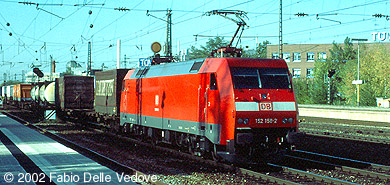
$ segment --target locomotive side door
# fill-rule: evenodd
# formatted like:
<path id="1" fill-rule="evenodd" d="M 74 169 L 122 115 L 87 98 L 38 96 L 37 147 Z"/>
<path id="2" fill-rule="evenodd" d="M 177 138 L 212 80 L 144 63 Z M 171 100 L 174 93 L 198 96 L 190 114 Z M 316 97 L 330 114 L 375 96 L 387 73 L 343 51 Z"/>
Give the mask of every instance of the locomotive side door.
<path id="1" fill-rule="evenodd" d="M 206 105 L 207 93 L 206 89 L 207 85 L 205 84 L 209 83 L 207 81 L 207 74 L 200 74 L 200 84 L 198 88 L 198 116 L 197 114 L 198 119 L 198 123 L 199 135 L 204 136 L 205 136 L 205 129 L 206 117 L 207 107 Z"/>
<path id="2" fill-rule="evenodd" d="M 136 117 L 136 124 L 141 125 L 142 123 L 142 78 L 140 77 L 136 79 L 136 84 L 135 101 L 136 105 L 134 106 L 136 110 L 135 109 Z"/>
<path id="3" fill-rule="evenodd" d="M 218 87 L 216 79 L 216 74 L 214 73 L 210 73 L 212 74 L 207 74 L 205 80 L 204 80 L 206 84 L 205 86 L 203 100 L 199 105 L 203 105 L 199 108 L 202 110 L 202 117 L 200 123 L 201 133 L 199 133 L 203 136 L 209 137 L 215 134 L 213 131 L 216 128 L 213 128 L 213 124 L 217 123 L 218 119 L 219 112 L 218 107 L 219 103 L 218 102 Z"/>
<path id="4" fill-rule="evenodd" d="M 143 104 L 142 106 L 143 100 L 142 102 L 143 95 L 142 97 L 143 91 L 143 87 L 142 89 L 143 84 L 143 80 L 144 76 L 150 68 L 146 67 L 144 68 L 139 69 L 136 75 L 136 87 L 135 98 L 136 106 L 135 104 L 136 112 L 135 110 L 136 116 L 136 124 L 141 125 L 142 125 L 142 110 Z"/>
<path id="5" fill-rule="evenodd" d="M 219 107 L 218 88 L 216 77 L 216 75 L 215 73 L 211 73 L 208 79 L 208 83 L 209 82 L 206 89 L 206 93 L 205 97 L 206 101 L 205 122 L 210 124 L 216 124 L 218 120 L 218 116 L 219 112 L 218 107 Z"/>

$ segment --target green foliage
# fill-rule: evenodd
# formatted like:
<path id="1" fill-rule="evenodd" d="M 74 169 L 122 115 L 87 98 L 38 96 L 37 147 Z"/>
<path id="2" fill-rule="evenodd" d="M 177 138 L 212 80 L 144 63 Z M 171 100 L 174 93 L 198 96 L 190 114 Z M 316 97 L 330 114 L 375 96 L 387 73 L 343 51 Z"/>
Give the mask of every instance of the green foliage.
<path id="1" fill-rule="evenodd" d="M 362 47 L 360 47 L 360 67 L 359 71 L 361 80 L 365 80 L 366 84 L 359 85 L 360 89 L 360 105 L 367 106 L 376 106 L 376 97 L 384 97 L 389 96 L 390 78 L 390 67 L 387 62 L 390 61 L 390 57 L 389 52 L 384 46 L 378 46 L 368 51 L 362 51 Z M 345 72 L 343 79 L 344 86 L 343 87 L 343 91 L 347 99 L 348 103 L 352 105 L 356 105 L 357 99 L 357 86 L 352 84 L 352 81 L 357 79 L 357 59 L 350 63 L 350 64 Z"/>
<path id="2" fill-rule="evenodd" d="M 228 43 L 229 42 L 225 41 L 223 37 L 217 37 L 215 38 L 210 38 L 208 42 L 207 42 L 205 46 L 200 46 L 200 49 L 196 48 L 195 46 L 191 46 L 191 47 L 189 50 L 189 59 L 204 58 L 210 56 L 212 50 L 218 49 L 222 47 L 226 47 Z"/>
<path id="3" fill-rule="evenodd" d="M 344 42 L 344 47 L 340 46 L 335 43 L 333 43 L 332 49 L 329 50 L 330 56 L 324 61 L 318 59 L 315 63 L 314 74 L 312 94 L 311 98 L 313 103 L 323 104 L 328 102 L 328 79 L 330 84 L 330 104 L 344 104 L 344 95 L 342 91 L 342 88 L 344 84 L 343 78 L 345 77 L 345 72 L 348 71 L 348 65 L 345 64 L 349 63 L 355 60 L 357 51 L 354 49 L 350 39 L 347 37 Z M 328 78 L 328 73 L 332 70 L 336 71 L 332 77 Z"/>
<path id="4" fill-rule="evenodd" d="M 330 70 L 335 70 L 335 74 L 329 78 L 330 82 L 330 104 L 340 104 L 357 105 L 357 85 L 353 85 L 352 81 L 357 79 L 357 49 L 353 49 L 353 46 L 349 38 L 345 38 L 344 46 L 339 46 L 334 43 L 332 49 L 329 50 L 330 54 L 325 61 L 317 60 L 315 64 L 313 79 L 294 79 L 294 88 L 298 103 L 304 104 L 308 104 L 312 103 L 317 104 L 327 104 L 328 84 L 328 75 Z M 383 46 L 379 45 L 369 50 L 364 47 L 364 45 L 360 45 L 360 67 L 359 71 L 360 75 L 359 80 L 365 80 L 365 84 L 359 85 L 360 103 L 361 106 L 376 106 L 376 97 L 389 97 L 390 93 L 390 65 L 387 64 L 390 60 L 390 55 L 388 50 Z"/>
<path id="5" fill-rule="evenodd" d="M 66 69 L 66 71 L 62 73 L 63 76 L 72 75 L 74 75 L 74 71 L 70 68 L 72 67 L 67 66 Z"/>
<path id="6" fill-rule="evenodd" d="M 210 38 L 208 42 L 207 42 L 205 46 L 200 46 L 200 48 L 199 49 L 194 46 L 192 46 L 189 50 L 189 57 L 190 61 L 192 59 L 209 57 L 212 51 L 216 49 L 218 49 L 222 47 L 226 47 L 228 43 L 229 42 L 225 40 L 221 37 L 217 37 L 213 38 Z M 263 41 L 263 43 L 259 43 L 254 54 L 252 54 L 244 52 L 242 57 L 253 58 L 266 58 L 267 56 L 267 45 L 271 43 L 268 41 Z"/>
<path id="7" fill-rule="evenodd" d="M 8 80 L 10 81 L 3 82 L 0 86 L 4 86 L 11 85 L 19 84 L 20 82 L 21 81 Z"/>
<path id="8" fill-rule="evenodd" d="M 267 58 L 267 45 L 271 43 L 270 42 L 266 40 L 267 41 L 263 41 L 263 43 L 259 43 L 256 48 L 256 52 L 253 54 L 249 54 L 244 52 L 243 55 L 243 57 L 250 58 Z"/>
<path id="9" fill-rule="evenodd" d="M 267 40 L 265 41 L 262 42 L 264 43 L 259 43 L 259 44 L 256 50 L 258 55 L 258 58 L 267 58 L 267 45 L 271 43 Z"/>
<path id="10" fill-rule="evenodd" d="M 294 92 L 296 96 L 296 100 L 298 104 L 313 104 L 312 95 L 313 79 L 303 78 L 294 78 L 293 81 L 294 88 Z"/>

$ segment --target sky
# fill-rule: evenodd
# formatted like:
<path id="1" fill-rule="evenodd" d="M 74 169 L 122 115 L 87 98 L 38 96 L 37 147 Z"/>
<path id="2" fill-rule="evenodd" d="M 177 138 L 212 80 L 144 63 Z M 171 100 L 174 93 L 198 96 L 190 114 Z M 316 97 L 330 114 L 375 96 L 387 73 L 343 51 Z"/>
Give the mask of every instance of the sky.
<path id="1" fill-rule="evenodd" d="M 32 66 L 38 66 L 45 73 L 50 72 L 50 58 L 56 61 L 56 72 L 65 72 L 67 62 L 74 60 L 86 68 L 88 57 L 88 42 L 91 42 L 92 69 L 101 69 L 103 65 L 108 69 L 116 69 L 117 51 L 117 40 L 121 40 L 121 60 L 127 59 L 126 67 L 136 67 L 139 59 L 152 56 L 151 45 L 154 41 L 164 45 L 166 41 L 166 18 L 168 9 L 172 10 L 172 48 L 174 56 L 180 50 L 187 49 L 193 46 L 198 48 L 206 43 L 211 37 L 220 36 L 229 41 L 237 28 L 237 24 L 218 15 L 208 16 L 204 13 L 214 10 L 240 10 L 246 12 L 244 20 L 247 23 L 238 46 L 254 49 L 257 44 L 267 40 L 276 45 L 279 43 L 279 11 L 280 1 L 274 0 L 173 0 L 117 0 L 113 1 L 101 0 L 32 0 L 28 1 L 0 0 L 0 81 L 4 80 L 2 74 L 6 73 L 20 81 L 23 70 L 27 72 L 32 71 Z M 389 42 L 388 37 L 374 40 L 372 33 L 388 33 L 390 0 L 356 0 L 352 1 L 338 0 L 283 0 L 282 4 L 283 34 L 283 44 L 313 44 L 342 43 L 346 37 L 364 39 L 368 42 Z M 124 68 L 126 64 L 122 63 L 120 67 Z M 305 16 L 297 16 L 298 12 Z"/>

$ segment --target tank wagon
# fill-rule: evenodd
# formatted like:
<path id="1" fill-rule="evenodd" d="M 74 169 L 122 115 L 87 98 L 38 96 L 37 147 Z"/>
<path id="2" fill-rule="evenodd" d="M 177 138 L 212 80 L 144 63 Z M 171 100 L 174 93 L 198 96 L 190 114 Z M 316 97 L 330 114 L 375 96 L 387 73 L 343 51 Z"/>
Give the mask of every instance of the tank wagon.
<path id="1" fill-rule="evenodd" d="M 55 82 L 53 81 L 46 81 L 44 82 L 38 82 L 32 83 L 31 93 L 31 97 L 33 104 L 35 107 L 35 109 L 39 109 L 54 110 L 55 98 Z"/>
<path id="2" fill-rule="evenodd" d="M 124 79 L 121 101 L 120 124 L 124 132 L 149 138 L 154 141 L 169 143 L 188 148 L 189 151 L 198 155 L 211 154 L 215 157 L 219 156 L 231 161 L 240 156 L 256 156 L 261 153 L 270 153 L 291 147 L 289 141 L 291 134 L 297 130 L 297 109 L 291 81 L 291 75 L 284 60 L 274 59 L 215 58 L 208 58 L 203 60 L 157 65 L 149 67 L 130 70 Z"/>

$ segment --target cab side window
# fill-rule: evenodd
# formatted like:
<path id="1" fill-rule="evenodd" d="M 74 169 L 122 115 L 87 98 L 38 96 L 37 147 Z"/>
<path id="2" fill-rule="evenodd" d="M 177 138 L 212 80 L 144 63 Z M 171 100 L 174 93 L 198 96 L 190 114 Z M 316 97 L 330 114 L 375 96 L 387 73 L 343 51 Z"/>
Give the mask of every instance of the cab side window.
<path id="1" fill-rule="evenodd" d="M 125 82 L 127 81 L 123 80 L 122 85 L 122 91 L 125 91 L 125 85 L 126 83 Z"/>
<path id="2" fill-rule="evenodd" d="M 210 90 L 218 90 L 217 82 L 215 73 L 212 73 L 210 76 Z"/>

